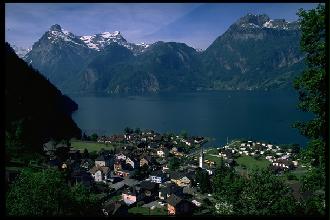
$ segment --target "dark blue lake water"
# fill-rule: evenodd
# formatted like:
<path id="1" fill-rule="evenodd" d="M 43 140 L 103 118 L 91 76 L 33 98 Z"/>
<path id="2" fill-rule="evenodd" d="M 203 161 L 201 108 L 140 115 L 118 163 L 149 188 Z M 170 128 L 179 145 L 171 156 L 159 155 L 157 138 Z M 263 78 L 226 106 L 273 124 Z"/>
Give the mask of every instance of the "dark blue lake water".
<path id="1" fill-rule="evenodd" d="M 291 127 L 293 123 L 298 120 L 307 120 L 311 116 L 296 109 L 298 101 L 297 93 L 290 91 L 265 91 L 261 92 L 249 91 L 236 91 L 222 92 L 175 93 L 171 93 L 148 96 L 110 97 L 72 97 L 79 105 L 78 111 L 73 114 L 73 118 L 78 125 L 84 132 L 89 133 L 95 132 L 108 135 L 122 133 L 125 127 L 148 129 L 152 129 L 159 132 L 174 132 L 179 133 L 184 130 L 190 135 L 200 135 L 209 137 L 215 140 L 211 143 L 217 146 L 222 145 L 226 143 L 227 139 L 248 138 L 267 141 L 277 144 L 282 144 L 297 143 L 305 146 L 307 140 L 295 129 Z"/>

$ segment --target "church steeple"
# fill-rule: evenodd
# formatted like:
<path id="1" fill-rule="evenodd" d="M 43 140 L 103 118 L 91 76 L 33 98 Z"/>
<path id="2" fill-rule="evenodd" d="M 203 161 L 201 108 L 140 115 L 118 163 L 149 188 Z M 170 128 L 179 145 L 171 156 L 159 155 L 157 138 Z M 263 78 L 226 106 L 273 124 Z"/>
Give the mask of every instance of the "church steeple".
<path id="1" fill-rule="evenodd" d="M 204 155 L 203 154 L 203 148 L 201 145 L 201 150 L 199 160 L 199 167 L 202 168 L 203 168 Z"/>

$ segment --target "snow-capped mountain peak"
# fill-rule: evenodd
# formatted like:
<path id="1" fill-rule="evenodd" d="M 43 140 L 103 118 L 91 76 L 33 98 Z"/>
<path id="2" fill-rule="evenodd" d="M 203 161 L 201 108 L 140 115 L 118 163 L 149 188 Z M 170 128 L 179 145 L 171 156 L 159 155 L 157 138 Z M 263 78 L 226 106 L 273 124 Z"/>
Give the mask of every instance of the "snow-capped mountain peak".
<path id="1" fill-rule="evenodd" d="M 107 31 L 96 34 L 89 35 L 77 36 L 69 31 L 64 29 L 58 24 L 53 24 L 49 29 L 38 42 L 39 42 L 39 44 L 33 44 L 37 47 L 41 42 L 46 44 L 51 43 L 49 44 L 63 45 L 61 44 L 67 45 L 71 47 L 82 47 L 91 49 L 97 51 L 101 51 L 111 44 L 115 43 L 119 45 L 123 46 L 132 51 L 135 56 L 141 53 L 147 48 L 149 47 L 149 44 L 144 43 L 138 44 L 130 43 L 122 36 L 120 31 L 116 31 L 112 32 Z"/>
<path id="2" fill-rule="evenodd" d="M 299 28 L 298 23 L 296 22 L 289 22 L 284 19 L 275 19 L 273 20 L 269 18 L 266 14 L 262 14 L 256 15 L 250 13 L 245 16 L 239 19 L 236 23 L 238 25 L 243 28 L 254 29 L 261 29 L 266 28 L 270 29 L 287 30 L 291 30 Z"/>
<path id="3" fill-rule="evenodd" d="M 72 43 L 78 45 L 86 46 L 81 40 L 72 33 L 68 31 L 63 29 L 60 25 L 56 24 L 54 24 L 54 26 L 53 24 L 47 33 L 46 31 L 47 38 L 52 44 L 57 43 L 63 41 Z"/>
<path id="4" fill-rule="evenodd" d="M 136 44 L 131 43 L 127 42 L 125 38 L 121 35 L 120 31 L 116 31 L 112 32 L 103 32 L 99 34 L 80 36 L 79 38 L 91 49 L 93 49 L 99 51 L 103 50 L 104 48 L 112 43 L 116 43 L 127 48 L 133 52 L 135 54 L 137 54 L 143 52 L 144 50 L 145 49 L 149 47 L 149 44 L 144 43 Z"/>

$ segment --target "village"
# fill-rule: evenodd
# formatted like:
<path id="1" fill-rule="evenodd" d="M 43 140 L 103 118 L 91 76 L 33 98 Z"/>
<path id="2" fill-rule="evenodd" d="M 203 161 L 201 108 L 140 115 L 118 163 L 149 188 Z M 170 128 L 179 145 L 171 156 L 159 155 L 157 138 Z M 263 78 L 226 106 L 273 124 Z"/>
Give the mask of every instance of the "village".
<path id="1" fill-rule="evenodd" d="M 278 175 L 299 166 L 298 162 L 295 158 L 296 152 L 292 149 L 283 149 L 273 144 L 251 141 L 232 141 L 223 147 L 213 148 L 203 147 L 207 142 L 206 138 L 194 136 L 167 134 L 160 134 L 151 130 L 136 133 L 132 131 L 117 135 L 97 137 L 96 143 L 108 145 L 94 154 L 81 147 L 73 147 L 68 144 L 51 141 L 44 144 L 44 151 L 49 159 L 47 166 L 56 168 L 68 174 L 71 184 L 79 183 L 98 194 L 102 202 L 100 208 L 105 216 L 134 214 L 151 215 L 209 214 L 213 212 L 210 204 L 214 204 L 215 199 L 211 193 L 202 193 L 196 175 L 198 170 L 206 170 L 210 179 L 215 173 L 217 165 L 222 161 L 227 166 L 243 171 L 246 167 L 237 165 L 240 158 L 248 157 L 252 160 L 262 160 L 267 163 L 267 168 L 271 169 Z"/>

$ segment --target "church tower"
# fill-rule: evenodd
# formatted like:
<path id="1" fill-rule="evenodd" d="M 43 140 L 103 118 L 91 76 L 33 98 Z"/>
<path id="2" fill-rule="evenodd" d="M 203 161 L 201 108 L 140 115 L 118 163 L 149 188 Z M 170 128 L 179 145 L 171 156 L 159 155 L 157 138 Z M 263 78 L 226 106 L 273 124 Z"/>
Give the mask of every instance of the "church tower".
<path id="1" fill-rule="evenodd" d="M 202 168 L 203 168 L 203 163 L 204 159 L 203 152 L 203 148 L 201 145 L 201 150 L 199 160 L 199 167 Z"/>

